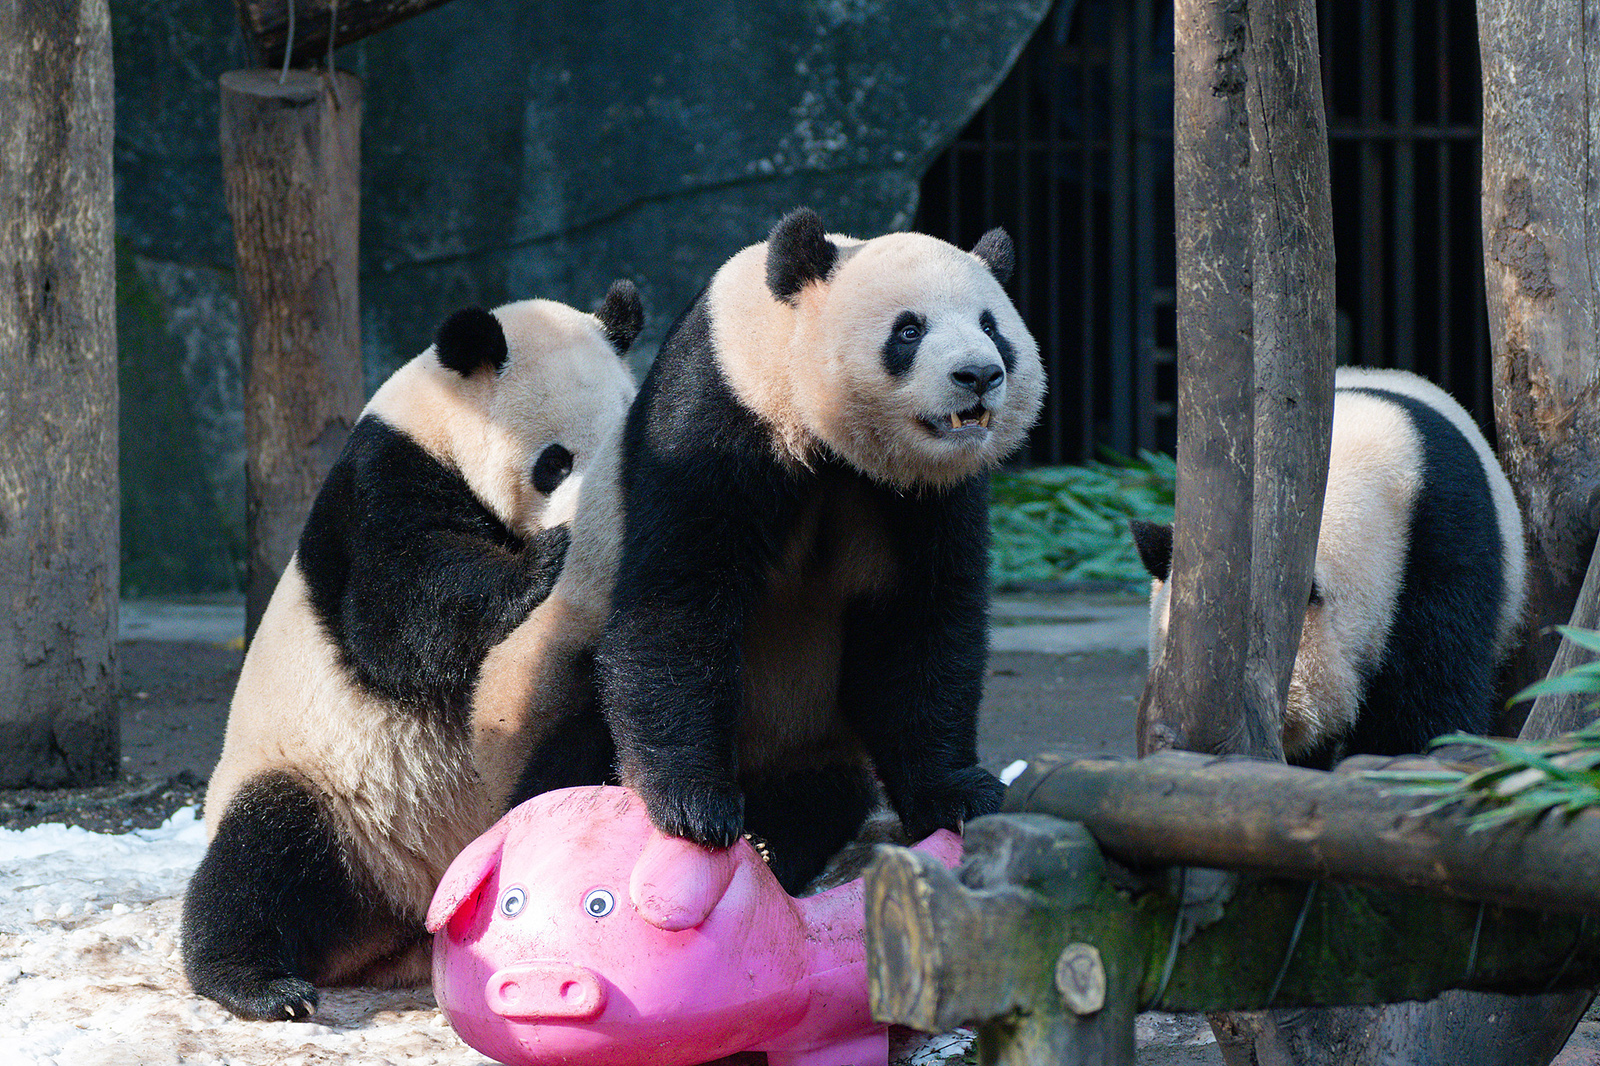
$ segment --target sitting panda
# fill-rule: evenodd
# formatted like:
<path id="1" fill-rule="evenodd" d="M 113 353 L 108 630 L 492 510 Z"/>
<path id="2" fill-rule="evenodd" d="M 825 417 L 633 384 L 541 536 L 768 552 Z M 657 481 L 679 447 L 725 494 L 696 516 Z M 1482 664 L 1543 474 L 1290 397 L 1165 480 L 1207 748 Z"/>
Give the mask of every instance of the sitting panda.
<path id="1" fill-rule="evenodd" d="M 1289 762 L 1326 769 L 1346 754 L 1394 755 L 1424 751 L 1433 738 L 1454 730 L 1485 734 L 1493 726 L 1496 671 L 1518 637 L 1524 602 L 1525 552 L 1520 512 L 1507 478 L 1468 413 L 1443 390 L 1407 371 L 1345 367 L 1336 372 L 1329 468 L 1314 570 L 1314 583 L 1285 707 L 1282 744 Z M 1143 563 L 1151 575 L 1151 667 L 1160 660 L 1169 609 L 1170 526 L 1134 522 L 1133 535 Z"/>
<path id="2" fill-rule="evenodd" d="M 657 827 L 708 846 L 729 846 L 744 830 L 765 841 L 779 882 L 794 893 L 855 833 L 878 798 L 874 775 L 913 839 L 996 809 L 1003 789 L 976 761 L 976 723 L 987 656 L 988 472 L 1021 445 L 1041 406 L 1044 383 L 1038 348 L 1002 287 L 1012 267 L 1012 243 L 1000 229 L 989 232 L 970 253 L 923 234 L 897 233 L 865 241 L 826 234 L 816 213 L 802 208 L 781 219 L 766 240 L 734 255 L 669 331 L 621 430 L 601 448 L 583 487 L 568 561 L 556 588 L 519 635 L 539 677 L 530 716 L 542 732 L 517 793 L 525 797 L 606 770 L 613 742 L 619 780 L 641 794 Z"/>
<path id="3" fill-rule="evenodd" d="M 430 946 L 422 922 L 435 885 L 454 855 L 502 813 L 525 753 L 513 724 L 475 720 L 473 690 L 502 682 L 481 677 L 488 654 L 547 594 L 561 566 L 578 480 L 602 437 L 622 418 L 636 386 L 621 358 L 644 322 L 638 294 L 630 282 L 616 282 L 594 316 L 544 299 L 459 311 L 444 323 L 433 346 L 397 370 L 369 401 L 313 504 L 296 551 L 276 588 L 246 655 L 204 807 L 210 843 L 185 895 L 181 932 L 184 963 L 193 988 L 247 1019 L 308 1017 L 318 1002 L 314 984 L 427 982 Z"/>

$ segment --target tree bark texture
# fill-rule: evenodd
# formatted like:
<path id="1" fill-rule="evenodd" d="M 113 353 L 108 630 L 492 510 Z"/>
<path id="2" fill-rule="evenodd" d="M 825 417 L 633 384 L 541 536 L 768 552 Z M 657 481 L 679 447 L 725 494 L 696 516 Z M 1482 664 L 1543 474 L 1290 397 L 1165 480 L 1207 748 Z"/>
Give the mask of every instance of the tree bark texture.
<path id="1" fill-rule="evenodd" d="M 1215 715 L 1215 708 L 1239 706 L 1249 652 L 1254 454 L 1254 367 L 1250 279 L 1252 220 L 1249 135 L 1245 89 L 1245 0 L 1178 0 L 1175 63 L 1175 167 L 1178 255 L 1177 309 L 1179 375 L 1177 472 L 1170 622 L 1163 655 L 1143 693 L 1137 719 L 1141 753 L 1175 747 L 1218 752 L 1282 752 L 1277 725 L 1248 715 Z"/>
<path id="2" fill-rule="evenodd" d="M 330 26 L 333 31 L 335 48 L 363 38 L 406 19 L 441 5 L 445 0 L 262 0 L 235 0 L 238 11 L 258 65 L 278 67 L 283 64 L 287 44 L 290 66 L 302 67 L 321 59 L 329 52 Z"/>
<path id="3" fill-rule="evenodd" d="M 1254 224 L 1252 275 L 1255 403 L 1255 432 L 1251 636 L 1244 692 L 1245 715 L 1279 729 L 1310 591 L 1328 467 L 1335 362 L 1334 255 L 1326 120 L 1322 96 L 1316 10 L 1312 0 L 1249 0 L 1247 81 Z"/>
<path id="4" fill-rule="evenodd" d="M 1600 257 L 1599 207 L 1593 177 L 1600 165 L 1600 28 L 1576 0 L 1483 0 L 1479 5 L 1480 48 L 1484 83 L 1482 225 L 1499 452 L 1523 509 L 1529 544 L 1530 640 L 1516 666 L 1514 688 L 1541 678 L 1556 651 L 1557 640 L 1546 628 L 1569 620 L 1600 525 L 1600 281 L 1595 264 Z"/>
<path id="5" fill-rule="evenodd" d="M 1595 693 L 1544 694 L 1536 699 L 1519 734 L 1520 738 L 1530 740 L 1547 739 L 1581 729 L 1596 720 Z M 1570 619 L 1570 625 L 1591 630 L 1600 628 L 1600 552 L 1592 556 Z M 1592 653 L 1569 640 L 1562 639 L 1546 676 L 1555 677 L 1594 660 Z"/>
<path id="6" fill-rule="evenodd" d="M 110 25 L 106 0 L 72 3 L 15 0 L 0 6 L 0 154 L 0 736 L 0 787 L 81 785 L 111 779 L 119 772 L 116 656 L 119 570 L 118 389 L 115 320 L 112 157 L 113 109 Z"/>
<path id="7" fill-rule="evenodd" d="M 1005 810 L 1044 813 L 1085 825 L 1108 853 L 1128 864 L 1214 867 L 1298 879 L 1320 879 L 1526 908 L 1579 913 L 1600 913 L 1600 884 L 1592 875 L 1592 856 L 1600 853 L 1600 811 L 1470 833 L 1459 808 L 1417 817 L 1417 799 L 1395 793 L 1396 786 L 1355 773 L 1317 771 L 1246 758 L 1217 759 L 1189 752 L 1166 752 L 1136 762 L 1122 759 L 1037 757 L 1006 793 Z M 1411 757 L 1387 763 L 1396 768 L 1439 767 L 1432 760 Z"/>
<path id="8" fill-rule="evenodd" d="M 292 71 L 281 84 L 275 71 L 235 71 L 222 76 L 221 138 L 228 204 L 235 231 L 245 382 L 248 566 L 246 637 L 252 635 L 278 579 L 294 550 L 311 503 L 360 412 L 364 395 L 359 339 L 358 296 L 360 82 L 351 77 Z"/>

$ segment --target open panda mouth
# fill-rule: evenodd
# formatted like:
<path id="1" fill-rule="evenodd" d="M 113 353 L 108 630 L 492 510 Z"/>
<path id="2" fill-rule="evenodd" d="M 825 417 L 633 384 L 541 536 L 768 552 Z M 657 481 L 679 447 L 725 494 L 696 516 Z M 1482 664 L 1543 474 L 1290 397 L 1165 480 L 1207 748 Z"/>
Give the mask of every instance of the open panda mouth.
<path id="1" fill-rule="evenodd" d="M 981 402 L 967 409 L 936 418 L 925 417 L 921 420 L 935 437 L 964 439 L 969 438 L 984 438 L 988 436 L 991 417 L 991 412 Z"/>

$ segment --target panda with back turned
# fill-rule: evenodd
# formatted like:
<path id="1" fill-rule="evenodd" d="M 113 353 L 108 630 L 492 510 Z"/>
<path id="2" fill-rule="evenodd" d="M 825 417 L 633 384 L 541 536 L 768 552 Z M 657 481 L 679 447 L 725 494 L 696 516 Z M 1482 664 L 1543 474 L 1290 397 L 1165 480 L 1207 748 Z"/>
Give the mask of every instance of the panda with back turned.
<path id="1" fill-rule="evenodd" d="M 1038 348 L 1003 289 L 1014 255 L 1004 231 L 990 231 L 970 253 L 927 235 L 898 233 L 863 241 L 826 233 L 816 213 L 801 209 L 725 264 L 669 332 L 619 435 L 605 444 L 583 489 L 567 566 L 551 597 L 529 620 L 530 643 L 560 662 L 543 664 L 532 716 L 551 739 L 536 746 L 517 795 L 527 797 L 569 781 L 571 751 L 615 752 L 619 780 L 639 793 L 659 829 L 710 846 L 727 846 L 745 830 L 767 843 L 779 882 L 794 893 L 855 833 L 878 798 L 877 783 L 913 839 L 997 808 L 1003 786 L 976 763 L 976 723 L 987 656 L 988 472 L 1021 445 L 1040 408 L 1044 385 Z M 595 699 L 581 697 L 592 673 Z"/>
<path id="2" fill-rule="evenodd" d="M 530 742 L 518 723 L 480 715 L 477 696 L 518 682 L 495 671 L 491 652 L 544 599 L 560 570 L 581 474 L 634 395 L 634 380 L 620 358 L 643 326 L 642 308 L 632 283 L 618 281 L 594 316 L 545 299 L 458 312 L 441 327 L 434 345 L 397 370 L 370 399 L 314 502 L 299 542 L 248 649 L 230 710 L 223 751 L 209 782 L 205 806 L 209 846 L 186 892 L 181 930 L 185 968 L 193 988 L 247 1019 L 305 1018 L 316 1008 L 318 984 L 417 984 L 429 979 L 429 941 L 422 924 L 434 887 L 453 856 L 502 814 Z"/>
<path id="3" fill-rule="evenodd" d="M 1509 483 L 1487 442 L 1464 409 L 1442 389 L 1407 371 L 1344 367 L 1336 372 L 1329 468 L 1311 594 L 1285 707 L 1282 747 L 1290 763 L 1326 768 L 1347 754 L 1397 755 L 1424 751 L 1433 738 L 1452 731 L 1486 734 L 1493 728 L 1496 671 L 1518 639 L 1523 610 L 1526 561 L 1521 516 Z M 1171 527 L 1135 521 L 1132 532 L 1143 563 L 1151 575 L 1151 668 L 1161 657 L 1170 605 Z"/>

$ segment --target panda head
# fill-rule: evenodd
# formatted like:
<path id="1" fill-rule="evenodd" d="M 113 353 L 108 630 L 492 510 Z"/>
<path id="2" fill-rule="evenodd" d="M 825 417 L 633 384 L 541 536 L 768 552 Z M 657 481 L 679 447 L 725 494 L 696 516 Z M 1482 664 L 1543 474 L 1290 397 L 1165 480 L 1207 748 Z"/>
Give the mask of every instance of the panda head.
<path id="1" fill-rule="evenodd" d="M 765 243 L 734 257 L 713 285 L 714 317 L 725 368 L 742 399 L 777 426 L 788 447 L 803 459 L 818 443 L 872 479 L 903 489 L 954 484 L 1001 462 L 1021 444 L 1039 412 L 1045 383 L 1038 348 L 1002 286 L 1012 268 L 1012 243 L 1003 230 L 991 230 L 969 253 L 932 236 L 898 232 L 862 242 L 826 233 L 816 213 L 802 208 L 781 219 Z"/>
<path id="2" fill-rule="evenodd" d="M 367 409 L 404 432 L 465 478 L 474 495 L 520 536 L 569 521 L 576 504 L 579 476 L 608 432 L 621 422 L 636 386 L 621 357 L 642 329 L 644 311 L 633 283 L 618 280 L 593 315 L 546 299 L 527 299 L 489 310 L 473 307 L 457 311 L 440 326 L 434 345 L 400 370 L 375 396 Z"/>

